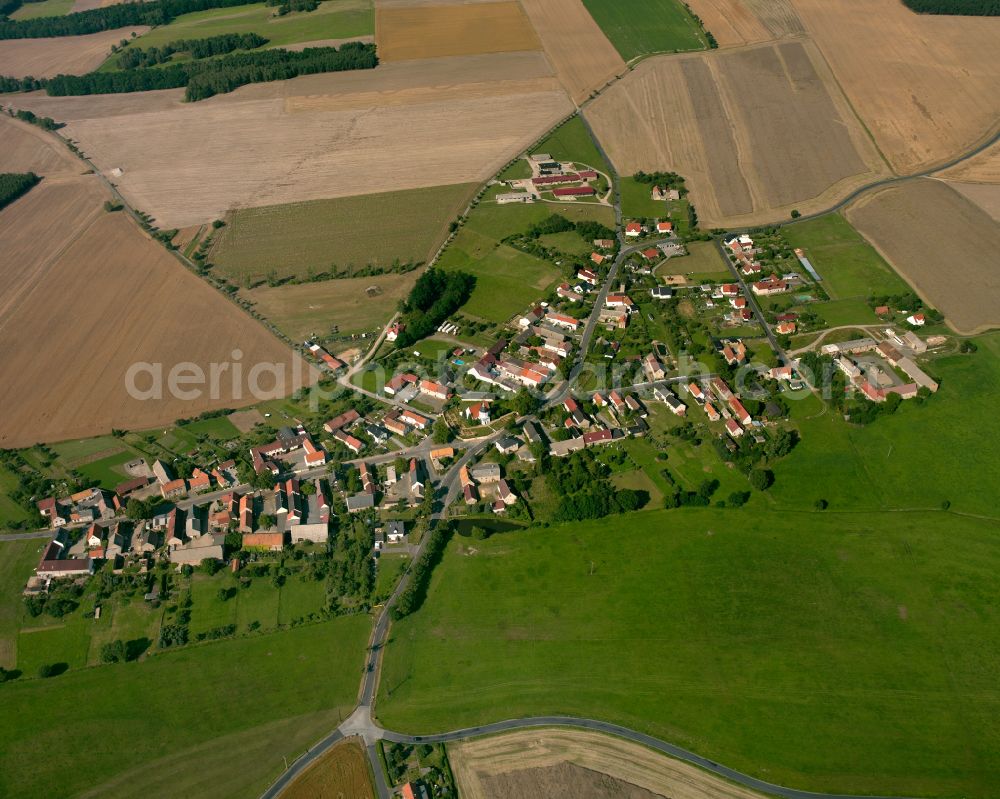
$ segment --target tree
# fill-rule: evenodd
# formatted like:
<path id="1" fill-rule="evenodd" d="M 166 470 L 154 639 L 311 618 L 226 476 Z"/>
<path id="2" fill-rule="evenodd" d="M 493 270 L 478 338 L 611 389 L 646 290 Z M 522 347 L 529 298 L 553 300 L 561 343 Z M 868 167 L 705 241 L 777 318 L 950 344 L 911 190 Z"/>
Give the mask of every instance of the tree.
<path id="1" fill-rule="evenodd" d="M 489 531 L 483 527 L 477 525 L 472 527 L 471 531 L 471 535 L 474 539 L 479 540 L 484 540 L 489 537 Z"/>
<path id="2" fill-rule="evenodd" d="M 774 480 L 773 472 L 766 469 L 754 468 L 749 475 L 749 481 L 752 487 L 759 491 L 765 491 L 773 484 Z"/>
<path id="3" fill-rule="evenodd" d="M 102 645 L 100 653 L 101 661 L 106 664 L 124 662 L 127 660 L 127 648 L 125 642 L 116 639 L 115 641 L 106 643 Z"/>
<path id="4" fill-rule="evenodd" d="M 275 526 L 275 518 L 269 514 L 261 514 L 258 518 L 258 528 L 263 529 L 269 529 Z"/>
<path id="5" fill-rule="evenodd" d="M 38 676 L 41 678 L 48 678 L 56 675 L 59 672 L 54 664 L 42 664 L 38 670 Z"/>
<path id="6" fill-rule="evenodd" d="M 727 499 L 727 505 L 738 508 L 746 504 L 750 497 L 750 492 L 732 492 Z"/>
<path id="7" fill-rule="evenodd" d="M 828 506 L 828 500 L 820 498 L 815 501 L 814 507 L 817 511 L 821 511 L 825 510 Z"/>
<path id="8" fill-rule="evenodd" d="M 439 417 L 435 422 L 433 426 L 433 441 L 437 444 L 446 444 L 451 438 L 451 431 L 448 425 L 442 417 Z"/>
<path id="9" fill-rule="evenodd" d="M 139 521 L 152 518 L 153 514 L 153 506 L 151 500 L 143 500 L 135 498 L 130 498 L 126 506 L 126 516 L 133 521 Z"/>
<path id="10" fill-rule="evenodd" d="M 532 414 L 536 412 L 539 406 L 539 400 L 526 389 L 522 388 L 510 401 L 510 406 L 517 416 L 524 416 Z"/>
<path id="11" fill-rule="evenodd" d="M 800 211 L 797 209 L 793 209 L 791 212 L 791 218 L 794 219 L 798 219 L 801 215 Z"/>

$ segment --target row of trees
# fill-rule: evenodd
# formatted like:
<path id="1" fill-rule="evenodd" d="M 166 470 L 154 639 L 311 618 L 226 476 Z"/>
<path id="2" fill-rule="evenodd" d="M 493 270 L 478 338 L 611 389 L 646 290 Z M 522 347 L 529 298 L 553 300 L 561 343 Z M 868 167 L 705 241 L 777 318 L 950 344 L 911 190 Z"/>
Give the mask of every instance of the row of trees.
<path id="1" fill-rule="evenodd" d="M 392 617 L 397 620 L 419 609 L 425 597 L 432 571 L 443 555 L 447 543 L 453 531 L 449 525 L 439 525 L 431 531 L 424 551 L 413 566 L 410 581 L 405 590 L 401 593 L 392 609 Z"/>
<path id="2" fill-rule="evenodd" d="M 289 79 L 300 75 L 349 70 L 374 68 L 378 62 L 373 43 L 349 42 L 339 47 L 308 48 L 298 53 L 280 49 L 239 52 L 215 59 L 171 64 L 161 68 L 152 67 L 113 72 L 92 72 L 82 76 L 60 75 L 46 79 L 0 77 L 0 91 L 31 91 L 44 88 L 50 96 L 75 96 L 97 94 L 124 93 L 186 87 L 185 99 L 192 102 L 231 91 L 245 84 Z"/>
<path id="3" fill-rule="evenodd" d="M 128 70 L 155 66 L 167 62 L 177 53 L 188 53 L 195 60 L 223 55 L 239 50 L 249 50 L 258 48 L 267 43 L 268 39 L 255 33 L 241 34 L 232 33 L 201 39 L 176 40 L 160 47 L 142 48 L 127 48 L 122 51 L 117 64 L 122 69 Z"/>
<path id="4" fill-rule="evenodd" d="M 445 271 L 435 268 L 429 268 L 419 277 L 401 308 L 404 317 L 405 329 L 396 340 L 397 348 L 405 348 L 433 333 L 439 325 L 467 301 L 475 285 L 475 276 L 459 271 Z"/>
<path id="5" fill-rule="evenodd" d="M 217 8 L 227 8 L 245 5 L 247 0 L 153 0 L 146 2 L 122 3 L 64 15 L 11 21 L 8 16 L 22 6 L 24 0 L 4 0 L 0 6 L 0 13 L 5 18 L 0 21 L 0 39 L 60 37 L 87 34 L 140 25 L 155 26 L 167 24 L 179 15 Z"/>
<path id="6" fill-rule="evenodd" d="M 41 180 L 33 171 L 28 173 L 0 173 L 0 209 L 5 207 L 26 193 Z"/>
<path id="7" fill-rule="evenodd" d="M 1000 0 L 903 0 L 904 4 L 914 11 L 920 13 L 951 15 L 984 16 L 1000 16 Z"/>

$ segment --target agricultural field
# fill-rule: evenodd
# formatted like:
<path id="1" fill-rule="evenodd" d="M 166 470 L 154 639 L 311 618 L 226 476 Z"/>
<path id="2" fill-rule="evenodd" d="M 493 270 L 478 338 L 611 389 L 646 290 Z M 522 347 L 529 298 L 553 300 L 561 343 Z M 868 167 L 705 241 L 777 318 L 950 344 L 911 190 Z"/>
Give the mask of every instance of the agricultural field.
<path id="1" fill-rule="evenodd" d="M 272 287 L 265 286 L 240 292 L 241 297 L 253 303 L 255 309 L 294 341 L 329 335 L 335 325 L 341 335 L 380 329 L 394 313 L 400 300 L 405 299 L 417 277 L 417 271 L 404 274 L 392 274 Z"/>
<path id="2" fill-rule="evenodd" d="M 4 147 L 0 149 L 0 172 L 32 172 L 50 178 L 83 174 L 86 170 L 80 161 L 76 158 L 52 136 L 35 126 L 9 117 L 5 114 L 0 114 L 0 135 L 4 142 Z"/>
<path id="3" fill-rule="evenodd" d="M 860 14 L 853 0 L 793 0 L 796 12 L 829 63 L 838 81 L 889 163 L 898 173 L 912 173 L 955 158 L 996 130 L 1000 106 L 1000 55 L 996 46 L 1000 33 L 1000 18 L 926 15 L 913 13 L 897 0 L 872 0 Z"/>
<path id="4" fill-rule="evenodd" d="M 445 269 L 460 269 L 476 276 L 477 282 L 471 298 L 463 308 L 464 312 L 488 321 L 504 322 L 547 291 L 562 274 L 554 265 L 502 243 L 503 238 L 523 230 L 552 214 L 560 214 L 571 221 L 594 220 L 612 226 L 614 221 L 612 208 L 593 204 L 575 203 L 562 204 L 550 203 L 499 205 L 483 200 L 472 212 L 463 226 L 439 259 L 438 266 Z"/>
<path id="5" fill-rule="evenodd" d="M 661 275 L 672 274 L 680 274 L 696 276 L 710 274 L 729 274 L 728 268 L 717 248 L 713 242 L 690 242 L 685 245 L 688 251 L 688 256 L 670 258 L 661 266 L 657 267 L 656 272 Z"/>
<path id="6" fill-rule="evenodd" d="M 944 314 L 947 323 L 958 332 L 969 334 L 999 325 L 1000 282 L 996 274 L 996 254 L 1000 249 L 1000 223 L 943 182 L 926 179 L 918 179 L 867 194 L 847 209 L 847 218 L 917 291 L 924 300 Z"/>
<path id="7" fill-rule="evenodd" d="M 781 784 L 823 791 L 989 796 L 997 780 L 994 684 L 999 664 L 979 655 L 998 646 L 997 592 L 992 575 L 1000 553 L 990 522 L 939 513 L 814 514 L 807 517 L 769 513 L 760 505 L 754 510 L 647 511 L 634 514 L 609 535 L 607 520 L 501 534 L 483 542 L 454 538 L 434 576 L 422 611 L 395 624 L 380 684 L 379 719 L 387 727 L 419 734 L 523 715 L 565 713 L 611 720 L 658 735 L 731 766 Z"/>
<path id="8" fill-rule="evenodd" d="M 356 739 L 346 739 L 337 743 L 299 776 L 281 794 L 286 799 L 336 799 L 340 797 L 355 799 L 375 799 L 369 765 L 363 743 Z"/>
<path id="9" fill-rule="evenodd" d="M 157 27 L 139 38 L 132 46 L 141 48 L 158 47 L 180 39 L 208 38 L 228 33 L 242 34 L 255 33 L 268 39 L 267 48 L 333 39 L 349 39 L 374 34 L 374 16 L 371 0 L 335 0 L 322 3 L 312 12 L 292 12 L 276 18 L 273 8 L 261 3 L 252 3 L 242 6 L 212 9 L 180 15 L 167 25 Z M 116 56 L 109 59 L 105 68 L 114 68 L 118 60 Z"/>
<path id="10" fill-rule="evenodd" d="M 580 0 L 522 0 L 521 4 L 535 29 L 559 79 L 574 103 L 580 103 L 615 77 L 625 72 L 626 64 Z"/>
<path id="11" fill-rule="evenodd" d="M 655 53 L 679 52 L 706 49 L 708 44 L 701 27 L 679 0 L 583 0 L 584 5 L 618 51 L 624 61 L 628 62 Z"/>
<path id="12" fill-rule="evenodd" d="M 949 182 L 948 185 L 984 211 L 996 221 L 1000 222 L 1000 184 L 974 183 L 961 183 Z"/>
<path id="13" fill-rule="evenodd" d="M 47 680 L 25 678 L 4 687 L 4 711 L 0 732 L 0 793 L 13 799 L 43 795 L 57 779 L 61 791 L 71 795 L 139 797 L 201 796 L 234 797 L 259 794 L 283 769 L 283 756 L 293 759 L 345 717 L 354 703 L 370 622 L 365 616 L 351 616 L 271 634 L 195 646 L 153 656 L 141 661 L 70 672 Z M 101 696 L 102 714 L 79 713 L 80 696 Z M 92 746 L 94 740 L 128 740 L 128 746 Z M 47 755 L 57 740 L 62 756 L 57 760 Z M 233 669 L 233 663 L 253 663 L 252 669 Z M 177 702 L 178 690 L 183 690 L 184 702 Z"/>
<path id="14" fill-rule="evenodd" d="M 570 795 L 587 799 L 599 799 L 610 795 L 633 799 L 669 796 L 678 799 L 755 799 L 761 795 L 641 746 L 616 737 L 593 732 L 563 728 L 544 728 L 512 732 L 448 745 L 449 759 L 462 799 L 519 799 L 532 796 Z"/>
<path id="15" fill-rule="evenodd" d="M 465 5 L 423 5 L 378 7 L 377 12 L 377 42 L 379 58 L 385 62 L 487 53 L 536 50 L 541 47 L 538 37 L 519 3 L 507 0 L 502 2 L 476 3 Z"/>
<path id="16" fill-rule="evenodd" d="M 52 77 L 59 74 L 81 75 L 97 69 L 108 57 L 112 45 L 131 37 L 133 33 L 140 35 L 151 29 L 142 25 L 84 35 L 35 39 L 13 39 L 0 41 L 0 75 L 18 77 L 33 76 L 37 78 Z"/>
<path id="17" fill-rule="evenodd" d="M 804 28 L 793 7 L 793 0 L 689 0 L 688 4 L 693 12 L 702 20 L 706 30 L 712 33 L 720 47 L 739 46 L 804 34 Z"/>
<path id="18" fill-rule="evenodd" d="M 210 363 L 231 362 L 233 349 L 240 349 L 254 363 L 271 363 L 283 370 L 290 385 L 294 354 L 257 323 L 188 271 L 122 213 L 109 214 L 100 207 L 105 193 L 93 176 L 44 182 L 26 196 L 0 213 L 0 244 L 13 266 L 0 293 L 0 328 L 7 344 L 0 353 L 0 370 L 7 376 L 0 388 L 0 403 L 6 411 L 0 425 L 0 446 L 11 447 L 97 435 L 113 428 L 146 428 L 211 409 L 253 403 L 246 372 L 234 389 L 231 379 L 221 380 L 214 398 L 206 383 L 197 398 L 183 399 L 187 390 L 172 397 L 165 377 L 177 363 L 195 363 L 207 376 Z M 125 375 L 136 362 L 160 364 L 164 375 L 163 400 L 153 402 L 129 394 Z M 52 364 L 65 362 L 67 342 L 73 342 L 72 369 L 54 369 Z M 151 388 L 149 375 L 135 384 L 142 389 Z M 272 381 L 265 376 L 260 388 L 271 391 Z"/>
<path id="19" fill-rule="evenodd" d="M 793 248 L 801 248 L 823 279 L 822 286 L 833 299 L 858 298 L 864 299 L 873 296 L 906 294 L 910 288 L 892 269 L 871 245 L 838 213 L 832 213 L 816 219 L 790 225 L 783 228 L 784 237 Z"/>
<path id="20" fill-rule="evenodd" d="M 73 12 L 75 0 L 41 0 L 41 2 L 34 2 L 26 3 L 9 16 L 14 20 L 20 20 L 51 16 L 60 16 Z"/>
<path id="21" fill-rule="evenodd" d="M 477 188 L 477 184 L 453 185 L 237 210 L 226 215 L 226 226 L 218 231 L 208 258 L 230 281 L 238 285 L 246 285 L 271 277 L 279 281 L 286 278 L 306 279 L 311 274 L 362 268 L 368 266 L 389 267 L 394 263 L 428 262 L 447 235 L 448 224 L 463 211 Z"/>
<path id="22" fill-rule="evenodd" d="M 74 139 L 104 174 L 122 168 L 122 175 L 111 177 L 132 205 L 153 216 L 161 228 L 186 227 L 223 217 L 227 210 L 484 181 L 572 108 L 542 53 L 536 51 L 460 57 L 381 65 L 377 69 L 306 76 L 289 81 L 253 85 L 194 104 L 182 103 L 182 90 L 85 97 L 52 98 L 37 94 L 19 97 L 18 105 L 69 124 L 59 132 Z"/>
<path id="23" fill-rule="evenodd" d="M 720 227 L 750 225 L 785 218 L 795 208 L 804 213 L 830 205 L 838 197 L 886 172 L 886 167 L 831 78 L 816 48 L 805 40 L 701 54 L 647 59 L 584 112 L 620 173 L 671 171 L 684 175 L 703 227 Z"/>

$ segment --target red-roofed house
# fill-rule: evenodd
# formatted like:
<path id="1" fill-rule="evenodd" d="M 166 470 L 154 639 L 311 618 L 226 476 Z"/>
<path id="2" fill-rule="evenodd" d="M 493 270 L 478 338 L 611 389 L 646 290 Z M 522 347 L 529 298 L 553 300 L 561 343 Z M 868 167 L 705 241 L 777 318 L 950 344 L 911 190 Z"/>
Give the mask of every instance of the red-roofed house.
<path id="1" fill-rule="evenodd" d="M 630 222 L 625 225 L 625 236 L 632 238 L 639 237 L 642 233 L 642 227 L 640 223 L 636 222 Z"/>
<path id="2" fill-rule="evenodd" d="M 657 223 L 656 228 L 657 233 L 662 234 L 668 234 L 672 233 L 673 229 L 673 224 L 668 221 L 661 221 Z"/>

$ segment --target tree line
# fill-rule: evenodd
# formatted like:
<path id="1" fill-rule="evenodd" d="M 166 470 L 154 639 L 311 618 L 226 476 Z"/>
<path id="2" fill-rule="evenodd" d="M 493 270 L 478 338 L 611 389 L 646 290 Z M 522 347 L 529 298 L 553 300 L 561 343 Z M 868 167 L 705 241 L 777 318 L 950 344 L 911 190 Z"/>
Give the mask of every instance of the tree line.
<path id="1" fill-rule="evenodd" d="M 392 619 L 397 620 L 414 612 L 421 606 L 426 595 L 433 569 L 443 556 L 445 548 L 454 530 L 448 525 L 443 523 L 432 530 L 424 550 L 419 559 L 414 563 L 409 584 L 400 594 L 391 611 Z"/>
<path id="2" fill-rule="evenodd" d="M 135 92 L 186 87 L 185 100 L 191 102 L 232 91 L 246 84 L 289 79 L 301 75 L 374 68 L 378 62 L 373 43 L 349 42 L 338 48 L 330 47 L 308 48 L 298 53 L 280 49 L 238 52 L 220 58 L 113 72 L 92 72 L 82 76 L 60 75 L 46 79 L 0 77 L 0 92 L 44 90 L 51 96 L 73 96 Z"/>
<path id="3" fill-rule="evenodd" d="M 904 4 L 912 10 L 918 13 L 950 15 L 981 16 L 1000 16 L 1000 0 L 903 0 Z"/>
<path id="4" fill-rule="evenodd" d="M 27 173 L 0 173 L 0 209 L 2 209 L 26 193 L 41 180 L 34 172 Z"/>
<path id="5" fill-rule="evenodd" d="M 169 61 L 174 54 L 182 52 L 189 53 L 193 59 L 197 60 L 227 54 L 237 50 L 250 50 L 258 48 L 267 43 L 268 39 L 255 33 L 241 34 L 232 33 L 201 39 L 185 39 L 173 41 L 161 47 L 141 48 L 124 48 L 118 60 L 118 66 L 122 69 L 128 70 L 155 66 Z"/>
<path id="6" fill-rule="evenodd" d="M 117 4 L 64 15 L 12 21 L 9 16 L 22 6 L 24 0 L 0 0 L 0 15 L 4 17 L 0 23 L 0 39 L 59 37 L 87 34 L 137 25 L 157 26 L 166 24 L 182 14 L 219 8 L 226 8 L 246 5 L 247 0 L 153 0 L 149 2 L 133 2 Z"/>
<path id="7" fill-rule="evenodd" d="M 430 268 L 419 277 L 401 307 L 405 329 L 398 337 L 396 341 L 397 348 L 405 348 L 433 333 L 439 325 L 467 301 L 475 285 L 475 277 L 468 273 L 457 271 L 446 272 L 436 268 Z"/>

